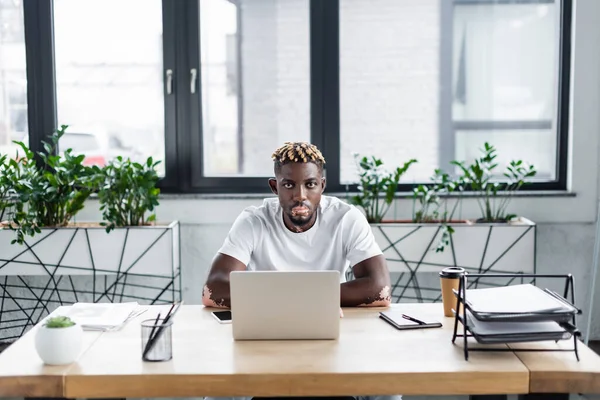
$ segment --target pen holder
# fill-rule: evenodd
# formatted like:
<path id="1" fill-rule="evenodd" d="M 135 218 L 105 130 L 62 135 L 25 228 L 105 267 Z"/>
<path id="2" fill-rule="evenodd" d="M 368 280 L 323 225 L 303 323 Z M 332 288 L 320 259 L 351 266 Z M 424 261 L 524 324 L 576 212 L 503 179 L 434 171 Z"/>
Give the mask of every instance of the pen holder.
<path id="1" fill-rule="evenodd" d="M 142 360 L 147 361 L 155 362 L 162 361 L 169 361 L 172 357 L 172 329 L 173 321 L 164 322 L 164 319 L 149 319 L 141 322 L 141 328 Z"/>

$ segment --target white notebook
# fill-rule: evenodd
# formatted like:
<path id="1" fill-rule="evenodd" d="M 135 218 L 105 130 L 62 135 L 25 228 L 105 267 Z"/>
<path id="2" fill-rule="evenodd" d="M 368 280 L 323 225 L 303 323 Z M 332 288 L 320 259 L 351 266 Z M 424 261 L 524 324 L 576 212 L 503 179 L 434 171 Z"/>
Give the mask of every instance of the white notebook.
<path id="1" fill-rule="evenodd" d="M 571 309 L 567 305 L 543 290 L 531 284 L 522 284 L 499 287 L 476 289 L 468 289 L 466 292 L 466 301 L 475 312 L 482 313 L 502 313 L 511 314 L 561 311 Z"/>
<path id="2" fill-rule="evenodd" d="M 145 311 L 144 309 L 138 309 L 138 302 L 127 302 L 125 303 L 76 303 L 71 306 L 65 314 L 77 323 L 81 325 L 84 330 L 112 330 L 117 329 L 124 325 L 127 321 Z"/>

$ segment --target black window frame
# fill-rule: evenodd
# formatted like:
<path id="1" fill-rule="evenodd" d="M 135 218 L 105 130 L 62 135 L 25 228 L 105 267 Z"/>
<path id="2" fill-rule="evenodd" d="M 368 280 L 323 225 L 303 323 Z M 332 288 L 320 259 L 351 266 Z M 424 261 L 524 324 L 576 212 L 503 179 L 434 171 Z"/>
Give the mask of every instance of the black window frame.
<path id="1" fill-rule="evenodd" d="M 269 193 L 268 177 L 203 177 L 203 141 L 202 128 L 199 0 L 162 0 L 163 18 L 163 68 L 165 80 L 163 84 L 165 115 L 165 177 L 158 183 L 163 193 L 203 193 L 236 194 Z M 310 110 L 311 141 L 321 149 L 326 160 L 327 192 L 340 193 L 356 191 L 356 185 L 340 184 L 340 141 L 339 0 L 309 0 Z M 42 142 L 57 128 L 55 66 L 54 59 L 53 0 L 24 0 L 23 7 L 27 70 L 27 98 L 29 142 L 32 150 L 42 151 Z M 567 190 L 569 124 L 572 0 L 561 0 L 559 59 L 556 180 L 532 183 L 525 188 L 532 191 Z M 447 17 L 456 5 L 487 3 L 503 4 L 554 2 L 554 0 L 441 0 L 441 62 L 452 53 L 452 36 L 443 33 L 452 31 L 451 21 Z M 454 153 L 453 131 L 456 127 L 451 111 L 451 91 L 443 91 L 440 103 L 440 144 Z M 511 127 L 511 123 L 480 122 L 458 123 L 458 127 Z M 440 71 L 440 78 L 447 86 L 452 76 L 447 63 Z M 398 192 L 409 192 L 416 184 L 399 184 Z M 238 89 L 243 90 L 241 79 L 241 57 L 238 57 Z M 167 70 L 172 71 L 172 87 L 169 91 L 166 84 Z M 440 155 L 440 166 L 446 165 L 449 160 L 447 155 Z M 194 83 L 190 79 L 191 69 L 196 69 L 198 78 Z M 243 116 L 241 100 L 237 115 Z M 244 141 L 242 135 L 238 132 L 238 142 Z M 242 22 L 238 19 L 238 34 Z M 242 11 L 238 3 L 238 17 Z"/>

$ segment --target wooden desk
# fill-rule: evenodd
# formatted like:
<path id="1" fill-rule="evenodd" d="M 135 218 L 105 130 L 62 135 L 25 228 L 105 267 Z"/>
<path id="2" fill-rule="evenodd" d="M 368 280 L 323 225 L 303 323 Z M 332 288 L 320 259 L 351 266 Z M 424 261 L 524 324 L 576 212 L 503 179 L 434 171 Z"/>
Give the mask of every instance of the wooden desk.
<path id="1" fill-rule="evenodd" d="M 451 345 L 453 319 L 441 317 L 441 304 L 399 304 L 407 312 L 425 312 L 442 321 L 445 328 L 399 332 L 376 317 L 380 309 L 345 309 L 345 317 L 341 321 L 341 336 L 339 341 L 300 341 L 234 342 L 231 337 L 231 326 L 218 324 L 203 306 L 184 306 L 174 321 L 174 358 L 167 363 L 145 363 L 141 361 L 140 320 L 150 318 L 167 307 L 155 307 L 131 322 L 120 332 L 85 332 L 82 353 L 73 365 L 61 367 L 44 366 L 35 352 L 34 343 L 35 327 L 0 355 L 0 396 L 92 398 L 109 397 L 196 397 L 208 395 L 223 396 L 245 395 L 268 396 L 391 394 L 453 394 L 600 393 L 600 358 L 584 345 L 580 347 L 581 362 L 577 362 L 573 353 L 536 353 L 518 352 L 518 345 L 510 345 L 517 353 L 472 352 L 468 362 L 463 359 L 462 345 Z M 561 342 L 560 346 L 569 346 L 572 342 Z M 555 346 L 545 343 L 537 346 Z"/>
<path id="2" fill-rule="evenodd" d="M 63 377 L 71 366 L 45 366 L 35 350 L 34 338 L 39 325 L 34 327 L 0 354 L 0 397 L 60 397 L 64 395 Z M 81 355 L 101 336 L 101 332 L 84 332 Z M 62 308 L 58 308 L 53 314 L 59 314 Z"/>
<path id="3" fill-rule="evenodd" d="M 173 327 L 173 358 L 170 362 L 142 363 L 139 321 L 132 321 L 120 332 L 105 333 L 65 374 L 65 398 L 242 396 L 296 396 L 414 394 L 508 394 L 527 393 L 529 386 L 529 372 L 512 352 L 500 353 L 473 352 L 468 362 L 464 360 L 462 347 L 451 343 L 453 319 L 444 318 L 439 304 L 403 305 L 394 306 L 428 313 L 444 322 L 444 328 L 406 331 L 398 331 L 377 317 L 380 309 L 344 309 L 345 316 L 341 321 L 341 338 L 337 341 L 233 341 L 230 325 L 219 324 L 203 306 L 184 306 L 176 317 Z M 145 319 L 154 317 L 160 308 L 155 308 L 139 317 Z"/>
<path id="4" fill-rule="evenodd" d="M 518 348 L 543 348 L 552 349 L 556 348 L 573 349 L 573 340 L 557 342 L 552 342 L 521 344 L 514 344 L 510 346 L 530 372 L 530 393 L 580 393 L 585 394 L 600 393 L 600 357 L 583 343 L 578 342 L 580 361 L 578 362 L 573 352 L 518 352 Z"/>

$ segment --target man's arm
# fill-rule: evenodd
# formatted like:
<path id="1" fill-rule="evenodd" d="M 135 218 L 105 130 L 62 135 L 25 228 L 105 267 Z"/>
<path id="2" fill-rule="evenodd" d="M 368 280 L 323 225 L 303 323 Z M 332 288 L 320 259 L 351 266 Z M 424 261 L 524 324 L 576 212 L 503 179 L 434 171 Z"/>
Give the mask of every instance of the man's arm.
<path id="1" fill-rule="evenodd" d="M 378 255 L 362 261 L 353 267 L 354 280 L 341 284 L 341 307 L 368 306 L 366 307 L 385 306 L 391 305 L 391 285 L 390 276 L 384 255 Z"/>
<path id="2" fill-rule="evenodd" d="M 203 288 L 202 302 L 204 306 L 209 307 L 230 308 L 230 280 L 229 276 L 232 271 L 246 270 L 246 266 L 240 261 L 233 257 L 220 253 L 219 252 L 213 261 L 206 283 Z"/>

